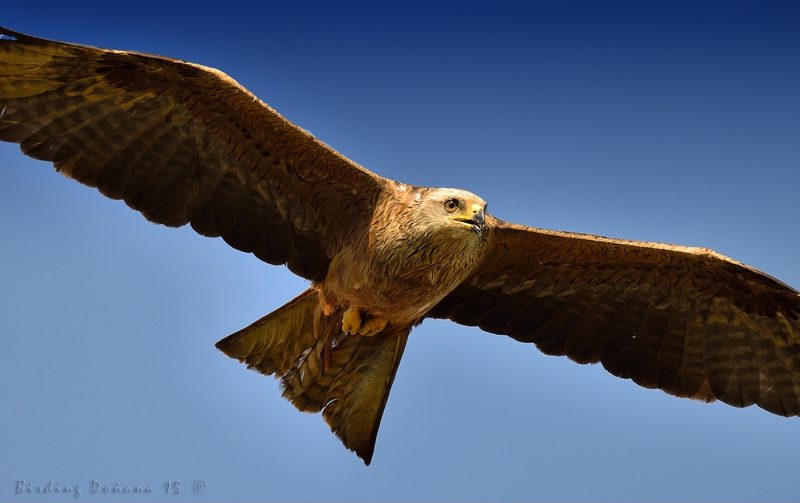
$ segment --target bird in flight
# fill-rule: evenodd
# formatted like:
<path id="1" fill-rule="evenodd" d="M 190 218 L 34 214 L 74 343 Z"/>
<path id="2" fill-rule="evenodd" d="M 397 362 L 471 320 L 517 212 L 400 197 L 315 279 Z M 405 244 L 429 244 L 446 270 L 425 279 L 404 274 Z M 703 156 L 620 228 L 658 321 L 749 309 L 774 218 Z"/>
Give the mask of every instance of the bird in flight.
<path id="1" fill-rule="evenodd" d="M 386 179 L 349 160 L 293 124 L 219 70 L 166 57 L 50 41 L 0 28 L 0 140 L 19 143 L 24 155 L 52 162 L 58 172 L 124 202 L 153 222 L 174 227 L 190 224 L 200 235 L 223 238 L 229 245 L 271 264 L 282 265 L 311 282 L 310 287 L 282 307 L 217 343 L 217 348 L 255 370 L 280 379 L 284 396 L 302 411 L 321 412 L 334 433 L 368 465 L 371 461 L 381 417 L 411 329 L 427 318 L 441 318 L 534 344 L 548 355 L 565 355 L 578 363 L 600 363 L 612 374 L 674 395 L 744 407 L 754 404 L 780 416 L 800 416 L 800 293 L 772 277 L 708 249 L 615 239 L 515 225 L 489 215 L 485 200 L 464 190 L 413 186 Z"/>

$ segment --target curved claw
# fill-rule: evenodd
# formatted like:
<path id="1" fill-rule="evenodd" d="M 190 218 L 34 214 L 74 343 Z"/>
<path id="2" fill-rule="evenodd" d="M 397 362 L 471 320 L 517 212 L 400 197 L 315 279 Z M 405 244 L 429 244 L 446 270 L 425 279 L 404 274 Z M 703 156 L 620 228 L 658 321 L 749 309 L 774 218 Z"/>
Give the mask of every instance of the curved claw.
<path id="1" fill-rule="evenodd" d="M 347 334 L 358 334 L 362 325 L 362 320 L 360 311 L 357 307 L 351 306 L 343 313 L 342 324 L 342 331 Z"/>
<path id="2" fill-rule="evenodd" d="M 385 318 L 377 316 L 371 316 L 364 322 L 362 324 L 358 332 L 361 336 L 372 336 L 377 334 L 382 331 L 386 326 L 389 321 Z"/>
<path id="3" fill-rule="evenodd" d="M 375 335 L 385 329 L 388 322 L 386 318 L 379 316 L 367 316 L 366 313 L 362 314 L 361 309 L 351 306 L 343 313 L 342 324 L 342 329 L 343 333 L 367 336 Z"/>

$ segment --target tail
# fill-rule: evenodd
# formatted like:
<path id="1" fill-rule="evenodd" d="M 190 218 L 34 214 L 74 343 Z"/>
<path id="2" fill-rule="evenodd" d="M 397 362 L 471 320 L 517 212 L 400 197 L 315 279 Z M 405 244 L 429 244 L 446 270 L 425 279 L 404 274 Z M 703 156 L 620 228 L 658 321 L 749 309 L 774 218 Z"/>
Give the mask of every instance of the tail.
<path id="1" fill-rule="evenodd" d="M 336 435 L 369 466 L 371 460 L 382 415 L 411 327 L 390 328 L 380 334 L 368 337 L 341 334 L 341 310 L 325 316 L 322 312 L 316 291 L 312 287 L 282 307 L 247 327 L 219 341 L 215 346 L 229 356 L 266 375 L 275 375 L 281 382 L 284 396 L 302 411 L 313 412 L 323 411 L 323 417 Z"/>

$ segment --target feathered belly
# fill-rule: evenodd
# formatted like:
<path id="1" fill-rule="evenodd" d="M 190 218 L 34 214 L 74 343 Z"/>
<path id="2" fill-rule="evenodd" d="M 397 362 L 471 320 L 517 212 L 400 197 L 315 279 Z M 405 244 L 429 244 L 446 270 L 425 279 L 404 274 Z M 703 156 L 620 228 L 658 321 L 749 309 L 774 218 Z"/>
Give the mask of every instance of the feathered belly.
<path id="1" fill-rule="evenodd" d="M 458 254 L 452 250 L 422 249 L 401 244 L 388 253 L 374 253 L 370 255 L 360 255 L 347 250 L 336 256 L 332 262 L 326 279 L 320 286 L 327 303 L 336 307 L 358 306 L 368 313 L 385 317 L 393 324 L 407 324 L 416 322 L 467 277 L 480 257 L 460 250 Z"/>

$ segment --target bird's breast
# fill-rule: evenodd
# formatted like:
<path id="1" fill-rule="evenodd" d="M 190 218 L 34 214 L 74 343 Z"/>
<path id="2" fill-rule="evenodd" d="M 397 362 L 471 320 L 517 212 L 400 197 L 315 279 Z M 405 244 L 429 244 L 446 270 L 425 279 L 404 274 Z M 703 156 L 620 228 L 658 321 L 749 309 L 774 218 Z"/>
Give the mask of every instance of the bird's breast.
<path id="1" fill-rule="evenodd" d="M 331 302 L 344 307 L 357 305 L 372 313 L 386 316 L 394 323 L 398 324 L 415 322 L 463 281 L 472 271 L 482 257 L 483 245 L 467 233 L 446 236 L 396 234 L 387 236 L 375 235 L 359 249 L 353 248 L 341 251 L 332 262 L 323 287 L 324 292 Z"/>

